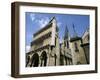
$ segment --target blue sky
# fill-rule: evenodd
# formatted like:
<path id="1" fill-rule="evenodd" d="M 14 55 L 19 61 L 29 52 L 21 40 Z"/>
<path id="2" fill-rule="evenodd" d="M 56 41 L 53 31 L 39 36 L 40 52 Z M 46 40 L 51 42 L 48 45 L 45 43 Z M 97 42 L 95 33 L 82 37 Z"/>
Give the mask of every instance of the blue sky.
<path id="1" fill-rule="evenodd" d="M 67 26 L 71 36 L 72 38 L 74 33 L 73 32 L 73 24 L 74 24 L 77 35 L 81 37 L 85 31 L 89 26 L 89 15 L 81 15 L 67 14 L 54 14 L 44 13 L 40 13 L 26 12 L 25 15 L 25 21 L 26 25 L 25 23 L 26 27 L 26 47 L 30 48 L 29 47 L 30 43 L 31 42 L 33 38 L 33 34 L 39 30 L 40 29 L 44 27 L 45 27 L 46 23 L 47 25 L 48 23 L 51 19 L 54 15 L 55 16 L 57 21 L 57 24 L 59 28 L 59 33 L 60 41 L 62 41 L 64 34 L 66 26 Z"/>

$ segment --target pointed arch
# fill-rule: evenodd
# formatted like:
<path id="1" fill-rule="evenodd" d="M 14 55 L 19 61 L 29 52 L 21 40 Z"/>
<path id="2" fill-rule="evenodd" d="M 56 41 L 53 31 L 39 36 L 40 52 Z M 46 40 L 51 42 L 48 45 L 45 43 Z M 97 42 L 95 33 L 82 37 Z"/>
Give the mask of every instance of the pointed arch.
<path id="1" fill-rule="evenodd" d="M 43 51 L 41 55 L 41 66 L 46 66 L 47 62 L 47 55 L 46 51 Z"/>
<path id="2" fill-rule="evenodd" d="M 31 68 L 33 66 L 34 67 L 38 67 L 39 63 L 39 57 L 38 53 L 34 53 L 32 57 Z"/>

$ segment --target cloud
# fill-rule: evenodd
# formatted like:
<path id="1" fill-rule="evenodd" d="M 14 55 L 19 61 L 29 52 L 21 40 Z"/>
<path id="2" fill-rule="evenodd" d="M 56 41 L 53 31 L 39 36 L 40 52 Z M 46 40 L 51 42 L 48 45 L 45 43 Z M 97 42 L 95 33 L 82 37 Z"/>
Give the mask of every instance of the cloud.
<path id="1" fill-rule="evenodd" d="M 29 52 L 31 47 L 28 45 L 26 47 L 26 53 Z"/>
<path id="2" fill-rule="evenodd" d="M 59 27 L 63 24 L 61 22 L 57 22 L 58 27 Z"/>
<path id="3" fill-rule="evenodd" d="M 58 17 L 56 17 L 57 22 L 57 26 L 60 27 L 61 27 L 62 23 L 60 18 Z"/>
<path id="4" fill-rule="evenodd" d="M 47 17 L 45 17 L 41 19 L 37 19 L 36 21 L 38 24 L 40 28 L 46 27 L 44 26 L 47 25 L 49 21 L 49 18 Z"/>
<path id="5" fill-rule="evenodd" d="M 36 14 L 32 13 L 30 15 L 31 20 L 35 22 L 40 28 L 42 28 L 46 26 L 46 23 L 47 25 L 50 19 L 47 17 L 36 16 Z M 61 27 L 62 23 L 61 23 L 59 18 L 57 16 L 57 26 L 60 27 Z"/>
<path id="6" fill-rule="evenodd" d="M 36 19 L 35 21 L 38 25 L 41 29 L 42 28 L 46 26 L 50 20 L 48 17 L 44 17 L 40 19 Z M 57 23 L 57 24 L 59 28 L 62 24 L 59 20 Z"/>
<path id="7" fill-rule="evenodd" d="M 33 23 L 33 21 L 41 28 L 45 27 L 45 25 L 49 22 L 49 18 L 47 17 L 35 16 L 37 15 L 32 13 L 31 12 L 30 17 L 32 21 Z"/>
<path id="8" fill-rule="evenodd" d="M 36 18 L 35 19 L 35 14 L 31 13 L 30 16 L 30 17 L 33 22 Z"/>

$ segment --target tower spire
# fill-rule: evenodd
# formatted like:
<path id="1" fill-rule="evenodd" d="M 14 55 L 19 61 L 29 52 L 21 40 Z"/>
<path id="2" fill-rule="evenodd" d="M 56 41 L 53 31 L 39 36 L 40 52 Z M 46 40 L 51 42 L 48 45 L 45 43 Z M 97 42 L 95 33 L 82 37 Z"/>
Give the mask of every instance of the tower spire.
<path id="1" fill-rule="evenodd" d="M 77 32 L 76 34 L 74 23 L 73 25 L 74 37 L 77 37 Z"/>
<path id="2" fill-rule="evenodd" d="M 68 39 L 69 35 L 68 29 L 66 25 L 64 37 L 64 39 Z"/>

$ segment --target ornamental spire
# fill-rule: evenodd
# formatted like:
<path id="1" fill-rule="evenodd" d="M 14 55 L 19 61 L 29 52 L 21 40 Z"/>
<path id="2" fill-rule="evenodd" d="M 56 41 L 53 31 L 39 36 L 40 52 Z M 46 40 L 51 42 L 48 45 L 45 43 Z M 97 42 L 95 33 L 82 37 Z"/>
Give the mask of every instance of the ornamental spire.
<path id="1" fill-rule="evenodd" d="M 64 39 L 68 39 L 69 35 L 68 29 L 66 25 L 65 32 Z"/>
<path id="2" fill-rule="evenodd" d="M 72 37 L 77 37 L 77 35 L 74 24 L 73 25 L 74 36 Z"/>

